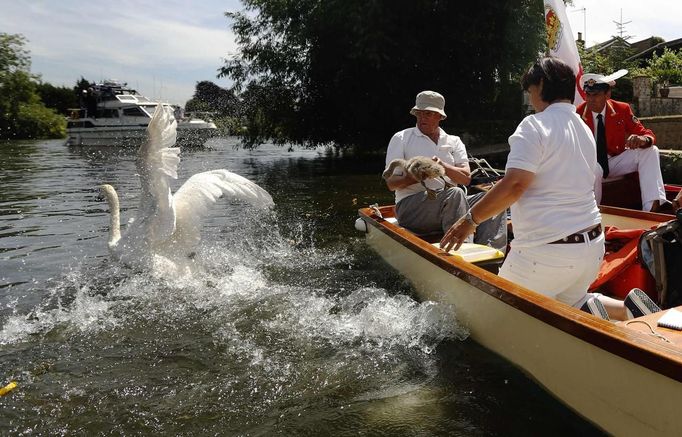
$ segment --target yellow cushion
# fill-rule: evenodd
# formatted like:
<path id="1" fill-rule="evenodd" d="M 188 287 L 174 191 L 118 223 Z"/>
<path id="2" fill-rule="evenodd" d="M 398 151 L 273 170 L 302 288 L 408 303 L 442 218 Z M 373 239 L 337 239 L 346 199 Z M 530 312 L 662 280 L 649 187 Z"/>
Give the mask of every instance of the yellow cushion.
<path id="1" fill-rule="evenodd" d="M 475 263 L 476 262 L 486 261 L 504 258 L 504 253 L 494 248 L 485 245 L 470 243 L 463 243 L 458 251 L 451 250 L 449 253 L 454 256 L 458 257 L 464 261 Z M 432 243 L 436 248 L 440 249 L 440 243 Z"/>

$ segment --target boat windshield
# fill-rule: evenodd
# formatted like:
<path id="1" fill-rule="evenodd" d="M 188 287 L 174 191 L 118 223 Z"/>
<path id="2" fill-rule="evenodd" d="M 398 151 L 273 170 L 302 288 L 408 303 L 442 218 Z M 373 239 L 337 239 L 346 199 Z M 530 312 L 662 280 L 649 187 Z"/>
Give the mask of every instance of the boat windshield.
<path id="1" fill-rule="evenodd" d="M 136 102 L 137 100 L 136 96 L 125 94 L 123 95 L 117 95 L 116 97 L 119 101 L 126 102 Z"/>
<path id="2" fill-rule="evenodd" d="M 148 113 L 150 117 L 153 116 L 154 112 L 156 108 L 157 104 L 143 104 L 145 105 L 140 105 L 140 106 L 144 111 Z"/>
<path id="3" fill-rule="evenodd" d="M 156 109 L 157 105 L 157 103 L 147 103 L 139 105 L 144 111 L 148 113 L 150 117 L 152 117 Z M 164 108 L 169 111 L 173 112 L 172 108 L 168 105 L 164 103 Z"/>

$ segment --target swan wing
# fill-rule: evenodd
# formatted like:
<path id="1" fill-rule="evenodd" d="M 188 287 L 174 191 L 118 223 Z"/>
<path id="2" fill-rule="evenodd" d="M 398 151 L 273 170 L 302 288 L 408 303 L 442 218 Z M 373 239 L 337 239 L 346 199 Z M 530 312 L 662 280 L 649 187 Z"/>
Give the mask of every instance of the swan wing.
<path id="1" fill-rule="evenodd" d="M 173 237 L 177 244 L 185 245 L 187 249 L 197 244 L 200 238 L 200 220 L 207 215 L 209 210 L 219 198 L 224 197 L 245 201 L 258 208 L 267 208 L 274 205 L 272 198 L 267 191 L 248 179 L 224 169 L 219 169 L 195 174 L 187 180 L 173 196 L 173 200 L 176 210 L 176 233 Z"/>
<path id="2" fill-rule="evenodd" d="M 147 141 L 140 146 L 137 156 L 136 165 L 141 184 L 140 202 L 137 217 L 134 228 L 141 228 L 140 233 L 152 243 L 162 241 L 171 236 L 175 229 L 175 213 L 170 186 L 170 178 L 176 179 L 180 149 L 175 147 L 177 123 L 168 110 L 159 102 L 147 128 Z"/>

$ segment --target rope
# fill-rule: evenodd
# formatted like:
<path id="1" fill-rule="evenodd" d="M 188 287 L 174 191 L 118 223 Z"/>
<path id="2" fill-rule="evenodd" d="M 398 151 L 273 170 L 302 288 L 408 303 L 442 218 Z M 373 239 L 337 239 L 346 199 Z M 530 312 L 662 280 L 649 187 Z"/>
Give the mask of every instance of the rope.
<path id="1" fill-rule="evenodd" d="M 648 334 L 665 341 L 669 343 L 672 343 L 672 341 L 656 331 L 654 329 L 647 321 L 641 320 L 630 320 L 625 322 L 626 327 L 628 324 L 633 323 L 642 323 L 646 325 L 650 330 L 651 332 Z"/>

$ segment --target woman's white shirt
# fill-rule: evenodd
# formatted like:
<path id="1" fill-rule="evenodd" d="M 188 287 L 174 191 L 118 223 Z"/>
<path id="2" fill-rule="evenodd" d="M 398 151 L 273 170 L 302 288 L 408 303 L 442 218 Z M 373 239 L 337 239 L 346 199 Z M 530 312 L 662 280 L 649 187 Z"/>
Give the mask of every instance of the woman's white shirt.
<path id="1" fill-rule="evenodd" d="M 596 147 L 593 134 L 575 111 L 575 107 L 569 103 L 554 103 L 541 112 L 526 117 L 509 138 L 510 151 L 506 166 L 506 170 L 515 168 L 535 173 L 534 181 L 511 208 L 514 236 L 513 247 L 530 247 L 552 242 L 601 222 L 601 216 L 594 195 L 594 187 L 596 159 Z"/>

